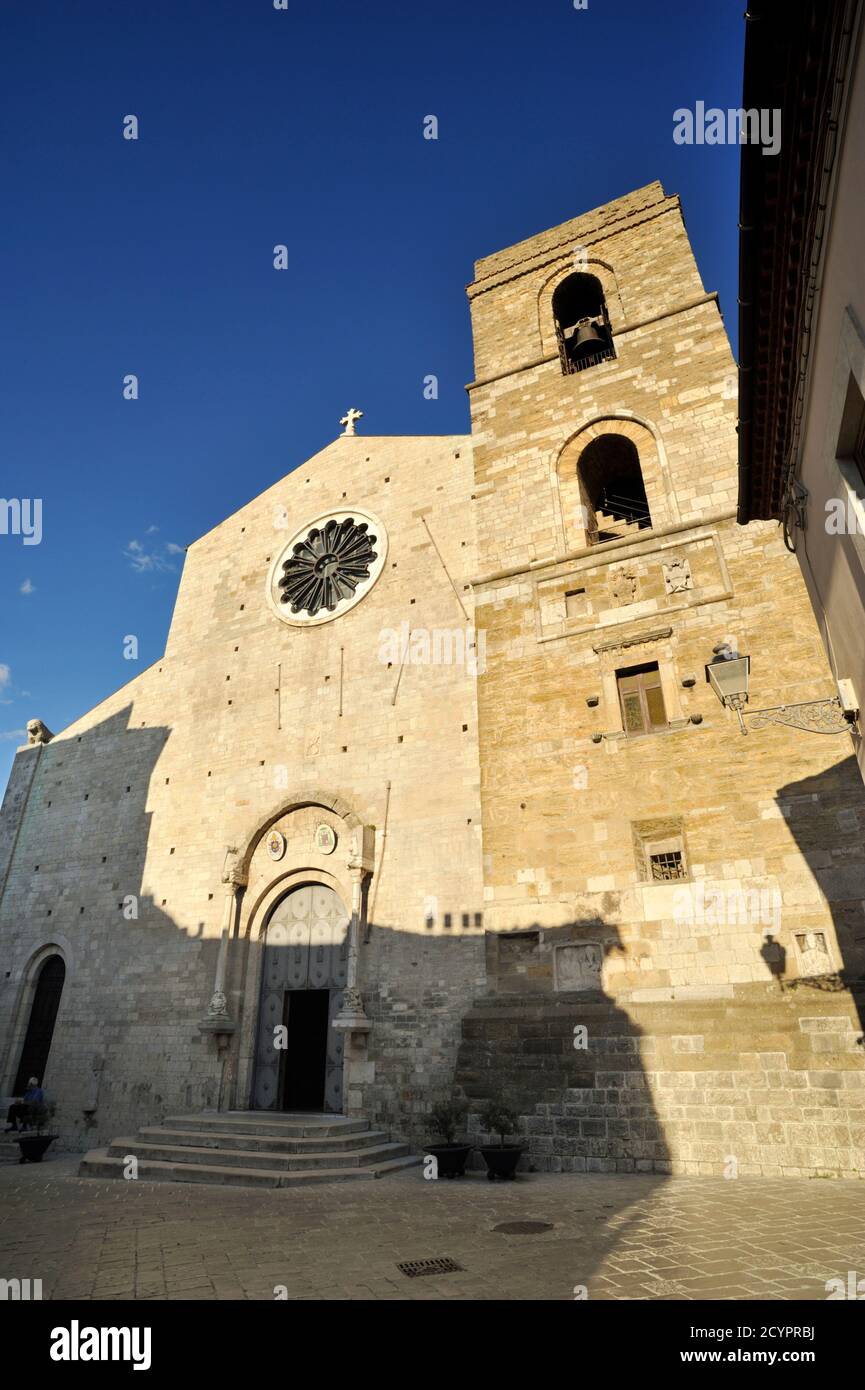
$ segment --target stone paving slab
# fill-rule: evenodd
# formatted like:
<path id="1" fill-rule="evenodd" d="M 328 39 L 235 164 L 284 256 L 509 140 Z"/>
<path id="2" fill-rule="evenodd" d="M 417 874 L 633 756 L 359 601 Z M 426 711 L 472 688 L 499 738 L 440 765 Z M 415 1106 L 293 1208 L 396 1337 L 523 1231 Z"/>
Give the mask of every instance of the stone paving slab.
<path id="1" fill-rule="evenodd" d="M 104 1181 L 77 1177 L 78 1157 L 60 1157 L 39 1165 L 0 1164 L 0 1278 L 42 1278 L 44 1298 L 84 1300 L 273 1300 L 276 1286 L 284 1286 L 289 1299 L 412 1300 L 572 1300 L 576 1286 L 584 1285 L 591 1300 L 825 1300 L 828 1279 L 865 1278 L 865 1181 L 834 1180 L 539 1174 L 496 1185 L 477 1175 L 453 1182 L 425 1180 L 419 1167 L 382 1180 L 329 1185 L 303 1191 L 206 1188 L 186 1184 Z M 408 1279 L 396 1268 L 400 1262 L 447 1256 L 462 1266 L 461 1272 Z M 495 1233 L 497 1222 L 550 1221 L 552 1229 L 532 1236 Z"/>

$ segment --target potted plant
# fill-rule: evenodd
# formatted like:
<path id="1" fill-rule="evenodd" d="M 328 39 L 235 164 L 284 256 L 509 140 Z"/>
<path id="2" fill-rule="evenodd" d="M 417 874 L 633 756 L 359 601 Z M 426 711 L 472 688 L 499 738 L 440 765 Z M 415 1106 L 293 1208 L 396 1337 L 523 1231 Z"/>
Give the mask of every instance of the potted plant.
<path id="1" fill-rule="evenodd" d="M 428 1144 L 423 1152 L 434 1157 L 437 1163 L 437 1176 L 451 1179 L 464 1175 L 466 1162 L 471 1151 L 471 1145 L 456 1142 L 456 1134 L 462 1123 L 466 1109 L 465 1103 L 453 1100 L 443 1100 L 432 1107 L 429 1117 L 430 1127 L 435 1134 L 440 1136 L 444 1142 Z"/>
<path id="2" fill-rule="evenodd" d="M 14 1137 L 20 1148 L 20 1163 L 41 1161 L 45 1152 L 57 1135 L 52 1133 L 46 1134 L 42 1132 L 54 1115 L 56 1108 L 55 1102 L 28 1102 L 26 1117 L 30 1129 L 19 1133 Z"/>
<path id="3" fill-rule="evenodd" d="M 497 1177 L 504 1179 L 514 1179 L 518 1162 L 523 1152 L 523 1143 L 505 1144 L 506 1135 L 517 1133 L 519 1122 L 519 1116 L 502 1102 L 493 1100 L 488 1103 L 481 1114 L 481 1126 L 485 1132 L 499 1134 L 499 1145 L 481 1146 L 480 1151 L 486 1163 L 488 1180 L 492 1181 Z"/>

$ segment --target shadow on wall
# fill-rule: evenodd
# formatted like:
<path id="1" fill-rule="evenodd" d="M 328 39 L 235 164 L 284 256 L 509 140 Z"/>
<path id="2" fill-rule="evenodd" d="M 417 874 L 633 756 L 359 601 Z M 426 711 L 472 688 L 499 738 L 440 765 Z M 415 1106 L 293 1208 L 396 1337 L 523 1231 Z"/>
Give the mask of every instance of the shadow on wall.
<path id="1" fill-rule="evenodd" d="M 164 727 L 130 727 L 131 705 L 79 736 L 56 739 L 42 747 L 0 905 L 0 937 L 11 971 L 0 983 L 0 1025 L 4 1090 L 11 1091 L 24 1055 L 40 971 L 54 955 L 63 958 L 65 976 L 53 1033 L 48 1040 L 44 1085 L 57 1106 L 56 1124 L 63 1148 L 80 1149 L 161 1116 L 166 1109 L 213 1105 L 218 1084 L 216 1064 L 196 1031 L 212 983 L 218 941 L 200 941 L 204 921 L 192 936 L 172 919 L 169 903 L 144 892 L 142 878 L 151 832 L 150 800 L 162 790 L 154 773 L 171 730 Z M 17 755 L 25 760 L 35 749 Z"/>
<path id="2" fill-rule="evenodd" d="M 644 1039 L 640 1026 L 602 990 L 603 959 L 622 950 L 618 930 L 609 923 L 596 919 L 571 922 L 553 930 L 535 928 L 503 935 L 489 934 L 485 942 L 490 993 L 479 999 L 464 1020 L 455 1080 L 470 1105 L 469 1135 L 476 1142 L 496 1142 L 482 1131 L 480 1114 L 487 1099 L 500 1098 L 520 1115 L 527 1151 L 521 1166 L 542 1171 L 645 1176 L 638 1186 L 620 1182 L 605 1187 L 591 1244 L 582 1242 L 574 1255 L 573 1278 L 586 1288 L 606 1257 L 640 1231 L 645 1201 L 651 1198 L 671 1170 L 670 1155 L 643 1064 Z M 671 1291 L 646 1274 L 645 1298 Z M 598 1190 L 587 1189 L 585 1203 L 598 1202 Z"/>
<path id="3" fill-rule="evenodd" d="M 837 943 L 837 952 L 826 931 L 812 884 L 787 884 L 797 896 L 795 904 L 783 918 L 792 922 L 786 934 L 786 943 L 776 942 L 772 968 L 784 994 L 846 993 L 855 1011 L 860 1036 L 865 1025 L 865 793 L 856 757 L 851 755 L 825 772 L 783 785 L 777 793 L 777 803 L 816 885 L 830 907 Z M 862 1038 L 849 1036 L 842 1017 L 823 1035 L 813 1039 L 827 1069 L 859 1070 L 865 1063 Z"/>
<path id="4" fill-rule="evenodd" d="M 531 1164 L 546 1171 L 669 1173 L 670 1157 L 643 1067 L 640 1027 L 602 990 L 603 957 L 622 950 L 618 931 L 612 925 L 596 919 L 569 923 L 550 931 L 534 929 L 486 937 L 487 972 L 491 992 L 478 1000 L 464 1021 L 456 1078 L 475 1115 L 489 1098 L 499 1098 L 523 1117 Z"/>

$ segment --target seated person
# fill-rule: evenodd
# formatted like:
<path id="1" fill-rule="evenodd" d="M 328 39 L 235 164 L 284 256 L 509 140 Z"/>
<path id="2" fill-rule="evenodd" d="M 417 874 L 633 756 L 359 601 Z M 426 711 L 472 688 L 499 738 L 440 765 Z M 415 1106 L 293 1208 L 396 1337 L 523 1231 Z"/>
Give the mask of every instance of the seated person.
<path id="1" fill-rule="evenodd" d="M 16 1100 L 9 1108 L 7 1115 L 7 1132 L 19 1130 L 19 1118 L 22 1122 L 20 1128 L 25 1129 L 29 1113 L 30 1104 L 40 1104 L 44 1102 L 44 1092 L 39 1085 L 38 1078 L 30 1077 L 28 1083 L 28 1088 L 20 1101 Z"/>

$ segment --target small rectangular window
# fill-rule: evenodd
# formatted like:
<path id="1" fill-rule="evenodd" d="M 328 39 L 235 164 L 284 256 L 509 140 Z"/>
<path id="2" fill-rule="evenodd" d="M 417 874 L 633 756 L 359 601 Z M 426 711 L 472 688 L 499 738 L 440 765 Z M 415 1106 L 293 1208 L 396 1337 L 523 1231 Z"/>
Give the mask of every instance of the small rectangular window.
<path id="1" fill-rule="evenodd" d="M 664 703 L 659 669 L 657 663 L 653 663 L 616 672 L 624 729 L 629 736 L 637 736 L 654 732 L 667 726 L 667 718 Z"/>
<path id="2" fill-rule="evenodd" d="M 586 593 L 585 588 L 574 589 L 565 592 L 566 617 L 570 618 L 577 617 L 585 615 L 587 610 Z"/>
<path id="3" fill-rule="evenodd" d="M 648 884 L 659 884 L 691 879 L 683 824 L 678 817 L 661 820 L 641 821 L 632 823 L 636 864 L 639 879 Z"/>

